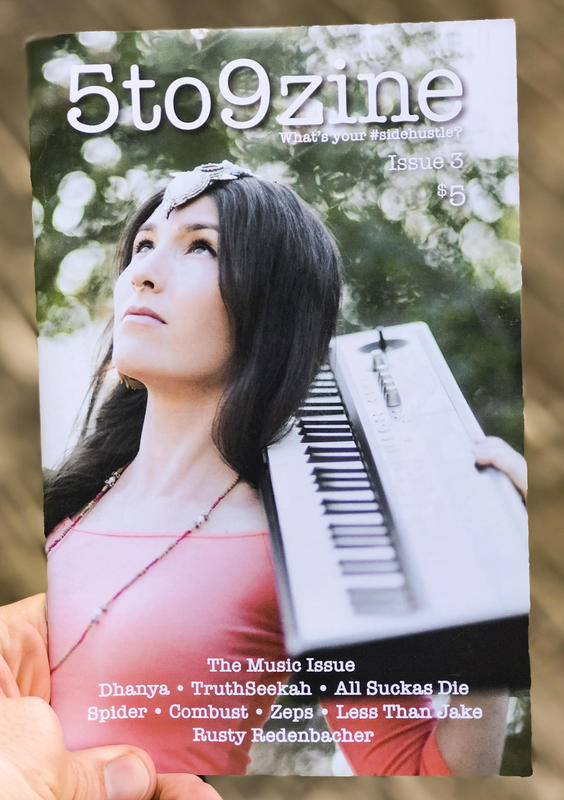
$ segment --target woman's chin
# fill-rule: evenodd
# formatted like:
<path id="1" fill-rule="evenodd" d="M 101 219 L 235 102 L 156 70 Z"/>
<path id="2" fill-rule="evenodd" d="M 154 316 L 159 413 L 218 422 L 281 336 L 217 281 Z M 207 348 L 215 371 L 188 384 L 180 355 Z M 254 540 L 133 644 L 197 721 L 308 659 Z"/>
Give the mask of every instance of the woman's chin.
<path id="1" fill-rule="evenodd" d="M 226 381 L 224 376 L 204 374 L 200 372 L 189 373 L 180 375 L 159 370 L 136 369 L 131 365 L 122 367 L 115 365 L 121 381 L 129 388 L 145 388 L 149 394 L 158 395 L 168 394 L 173 395 L 195 396 L 219 398 L 225 390 Z"/>

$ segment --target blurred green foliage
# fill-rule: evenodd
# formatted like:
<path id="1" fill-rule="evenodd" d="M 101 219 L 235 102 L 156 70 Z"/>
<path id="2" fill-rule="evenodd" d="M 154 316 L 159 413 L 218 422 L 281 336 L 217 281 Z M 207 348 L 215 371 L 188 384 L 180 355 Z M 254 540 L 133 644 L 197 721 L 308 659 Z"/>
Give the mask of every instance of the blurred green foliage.
<path id="1" fill-rule="evenodd" d="M 514 776 L 518 775 L 527 776 L 532 774 L 531 751 L 531 739 L 532 735 L 531 724 L 531 713 L 529 692 L 523 692 L 509 700 L 512 706 L 511 710 L 500 773 L 501 775 Z"/>
<path id="2" fill-rule="evenodd" d="M 522 411 L 520 349 L 518 218 L 516 195 L 516 160 L 508 156 L 494 159 L 465 158 L 464 169 L 396 173 L 387 169 L 389 153 L 425 155 L 464 149 L 464 142 L 438 145 L 437 141 L 327 142 L 288 144 L 281 141 L 277 115 L 289 102 L 279 94 L 279 76 L 334 72 L 339 56 L 347 62 L 349 113 L 366 114 L 366 84 L 356 80 L 356 74 L 398 69 L 415 85 L 428 70 L 449 65 L 461 45 L 451 37 L 439 37 L 433 25 L 274 29 L 270 31 L 179 31 L 65 35 L 29 44 L 32 172 L 37 239 L 36 268 L 38 321 L 43 335 L 74 331 L 92 318 L 108 314 L 114 244 L 130 209 L 165 181 L 170 172 L 225 158 L 248 166 L 259 174 L 291 184 L 322 216 L 336 236 L 345 261 L 347 284 L 340 326 L 341 332 L 420 319 L 427 321 L 484 429 L 522 448 Z M 141 133 L 130 123 L 130 93 L 121 87 L 131 64 L 138 64 L 142 78 L 155 80 L 157 86 L 143 91 L 142 118 L 151 120 L 153 103 L 162 105 L 166 87 L 176 78 L 189 75 L 201 79 L 212 92 L 212 110 L 207 124 L 192 132 L 174 128 L 164 114 L 156 130 Z M 73 62 L 112 65 L 112 90 L 118 97 L 123 115 L 111 129 L 99 135 L 81 134 L 68 124 L 68 65 Z M 269 112 L 259 126 L 241 131 L 225 126 L 219 111 L 229 107 L 217 90 L 221 68 L 235 58 L 253 58 L 267 69 L 272 88 Z M 200 112 L 200 96 L 186 88 L 177 93 L 176 112 L 181 119 L 194 120 Z M 458 208 L 437 196 L 437 181 L 466 185 L 468 201 Z M 82 121 L 101 121 L 108 111 L 105 100 L 92 96 L 81 101 Z M 231 89 L 244 95 L 256 91 L 256 76 L 247 69 L 232 74 Z M 335 108 L 337 84 L 326 82 L 314 97 Z M 398 110 L 398 98 L 384 86 L 380 102 L 388 115 Z M 256 112 L 257 105 L 234 109 L 236 119 L 245 119 Z M 106 85 L 101 75 L 81 76 L 81 85 Z M 343 132 L 357 129 L 342 125 L 331 129 Z M 390 122 L 377 126 L 381 131 L 395 126 Z"/>

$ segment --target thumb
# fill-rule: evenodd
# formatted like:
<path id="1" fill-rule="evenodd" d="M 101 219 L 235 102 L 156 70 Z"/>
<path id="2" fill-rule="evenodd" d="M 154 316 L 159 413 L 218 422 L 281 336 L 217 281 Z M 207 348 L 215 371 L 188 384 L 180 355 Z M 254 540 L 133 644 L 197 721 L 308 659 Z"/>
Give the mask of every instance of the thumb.
<path id="1" fill-rule="evenodd" d="M 155 767 L 149 755 L 141 749 L 123 746 L 108 746 L 69 753 L 64 786 L 64 790 L 60 795 L 67 800 L 116 800 L 150 800 L 156 789 L 157 780 Z"/>

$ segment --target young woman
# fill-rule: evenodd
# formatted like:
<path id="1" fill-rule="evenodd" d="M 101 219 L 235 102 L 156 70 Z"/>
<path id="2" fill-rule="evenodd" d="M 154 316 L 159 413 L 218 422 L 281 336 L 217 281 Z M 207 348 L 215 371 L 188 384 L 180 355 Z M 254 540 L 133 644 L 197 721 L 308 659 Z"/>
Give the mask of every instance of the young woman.
<path id="1" fill-rule="evenodd" d="M 341 285 L 340 259 L 332 238 L 311 210 L 288 188 L 261 180 L 225 161 L 179 175 L 139 210 L 125 231 L 114 297 L 113 342 L 96 377 L 88 418 L 75 451 L 50 482 L 46 496 L 49 569 L 49 616 L 52 703 L 62 722 L 67 746 L 72 749 L 124 741 L 150 751 L 160 772 L 245 773 L 249 752 L 288 676 L 275 667 L 285 659 L 265 515 L 256 487 L 263 447 L 282 434 L 324 358 L 335 325 Z M 472 720 L 472 728 L 448 719 L 436 722 L 428 698 L 411 697 L 408 705 L 421 709 L 420 719 L 383 719 L 378 703 L 357 703 L 375 709 L 370 720 L 348 720 L 345 736 L 334 703 L 325 705 L 326 716 L 356 774 L 449 774 L 449 770 L 495 772 L 503 740 L 505 698 L 481 697 L 485 721 Z M 262 656 L 271 666 L 256 672 L 252 662 Z M 110 386 L 108 371 L 113 363 L 121 380 Z"/>

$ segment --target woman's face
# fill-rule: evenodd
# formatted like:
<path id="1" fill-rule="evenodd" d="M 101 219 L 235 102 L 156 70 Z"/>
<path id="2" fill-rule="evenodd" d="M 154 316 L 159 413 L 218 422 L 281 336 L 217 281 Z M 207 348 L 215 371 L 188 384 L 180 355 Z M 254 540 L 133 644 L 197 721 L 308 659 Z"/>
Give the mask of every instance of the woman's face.
<path id="1" fill-rule="evenodd" d="M 202 387 L 220 388 L 224 386 L 232 350 L 229 321 L 220 293 L 218 279 L 218 212 L 214 201 L 208 196 L 203 196 L 187 206 L 173 210 L 167 220 L 162 206 L 158 207 L 140 229 L 135 238 L 130 262 L 117 280 L 114 291 L 114 364 L 120 372 L 140 380 L 148 386 L 173 387 L 198 384 Z"/>

